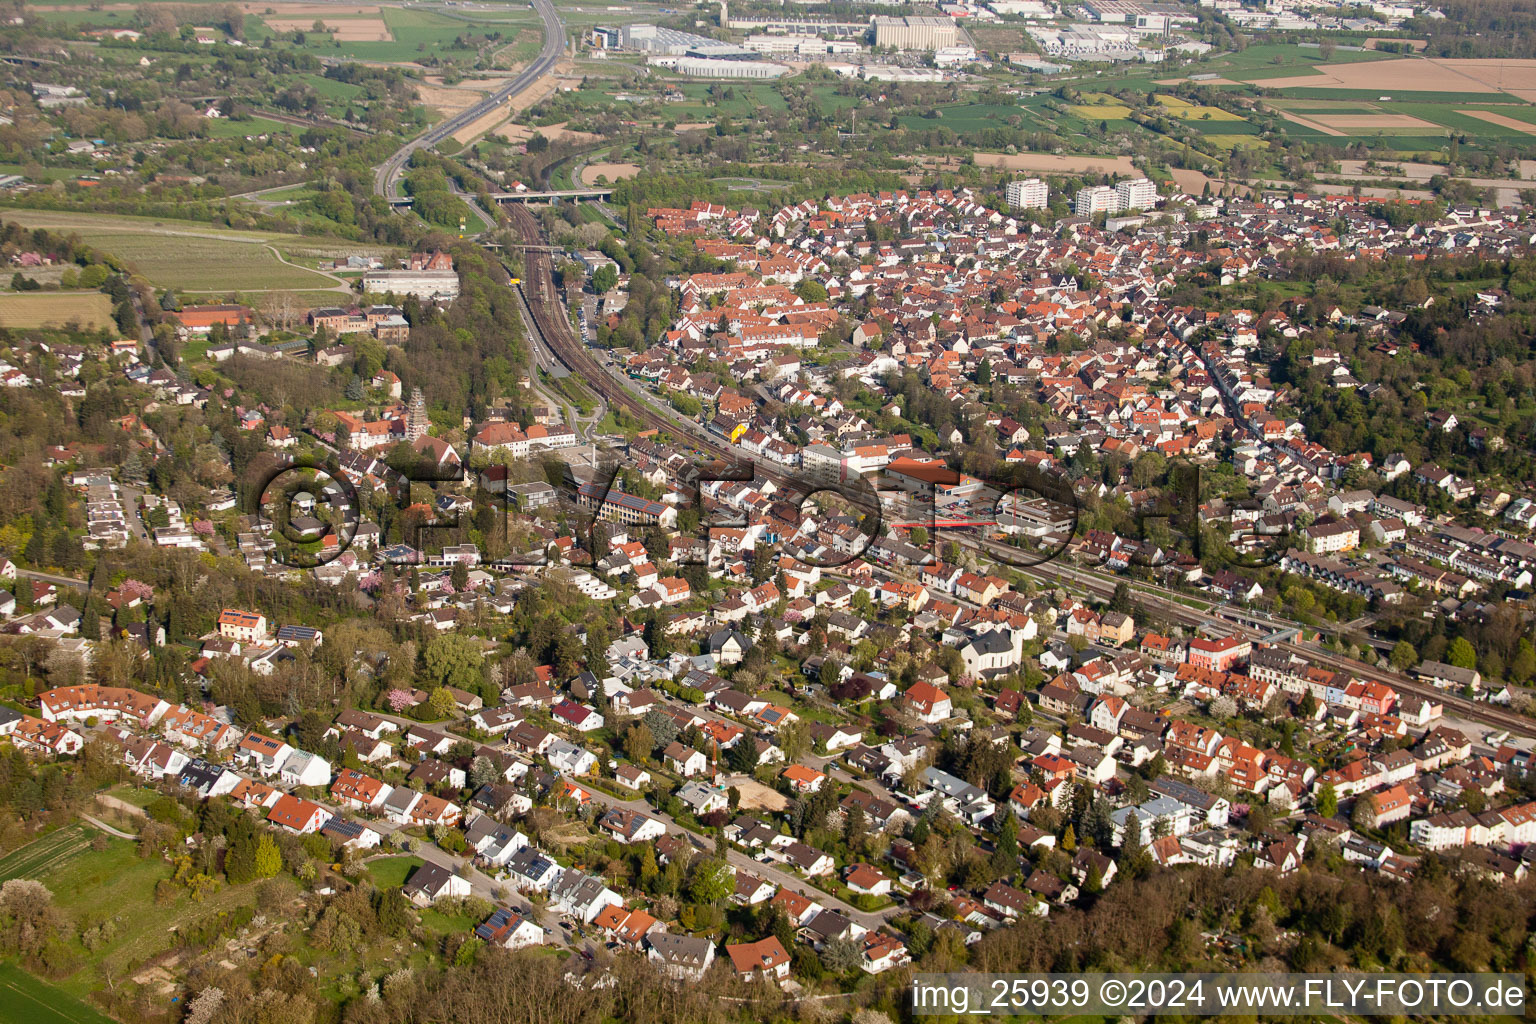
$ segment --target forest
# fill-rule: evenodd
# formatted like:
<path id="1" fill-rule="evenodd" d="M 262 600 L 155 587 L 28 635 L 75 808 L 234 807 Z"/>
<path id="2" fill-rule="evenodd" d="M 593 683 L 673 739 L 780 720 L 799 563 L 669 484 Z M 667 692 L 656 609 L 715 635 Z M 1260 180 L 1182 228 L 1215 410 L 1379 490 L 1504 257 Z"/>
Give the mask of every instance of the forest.
<path id="1" fill-rule="evenodd" d="M 1408 35 L 1429 40 L 1425 53 L 1432 56 L 1458 58 L 1529 58 L 1536 49 L 1536 3 L 1531 0 L 1450 0 L 1435 5 L 1444 18 L 1414 17 L 1403 26 Z"/>

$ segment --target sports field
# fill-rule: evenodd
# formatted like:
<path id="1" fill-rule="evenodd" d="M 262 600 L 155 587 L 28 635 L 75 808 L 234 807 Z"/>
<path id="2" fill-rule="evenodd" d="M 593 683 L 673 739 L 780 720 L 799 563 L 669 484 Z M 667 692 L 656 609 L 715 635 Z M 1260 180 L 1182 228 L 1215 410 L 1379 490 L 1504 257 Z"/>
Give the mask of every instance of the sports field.
<path id="1" fill-rule="evenodd" d="M 62 327 L 72 322 L 91 328 L 103 326 L 111 322 L 112 306 L 108 297 L 98 292 L 28 292 L 0 294 L 0 328 L 15 329 Z"/>

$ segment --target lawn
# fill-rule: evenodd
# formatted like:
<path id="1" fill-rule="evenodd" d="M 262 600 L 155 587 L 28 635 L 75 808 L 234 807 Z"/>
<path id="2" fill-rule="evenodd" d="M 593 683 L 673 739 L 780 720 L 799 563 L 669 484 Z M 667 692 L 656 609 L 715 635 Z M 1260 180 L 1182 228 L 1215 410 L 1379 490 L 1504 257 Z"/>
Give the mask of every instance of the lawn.
<path id="1" fill-rule="evenodd" d="M 836 92 L 836 86 L 819 84 L 813 87 L 811 91 L 815 100 L 824 110 L 837 112 L 858 106 L 865 101 L 860 97 L 855 95 L 842 95 Z"/>
<path id="2" fill-rule="evenodd" d="M 344 242 L 258 231 L 242 231 L 189 221 L 37 210 L 0 210 L 0 218 L 30 227 L 78 233 L 85 241 L 130 262 L 157 286 L 190 291 L 215 292 L 268 289 L 325 289 L 336 283 L 316 271 L 284 265 L 268 245 L 287 251 L 350 253 L 372 248 Z"/>
<path id="3" fill-rule="evenodd" d="M 15 329 L 61 327 L 73 321 L 87 327 L 100 327 L 112 322 L 112 304 L 107 296 L 98 292 L 60 293 L 33 292 L 0 294 L 0 328 Z"/>
<path id="4" fill-rule="evenodd" d="M 428 909 L 421 912 L 421 926 L 430 933 L 441 935 L 460 934 L 471 930 L 480 923 L 480 920 L 464 914 L 451 915 L 435 909 Z"/>
<path id="5" fill-rule="evenodd" d="M 315 92 L 325 99 L 339 101 L 350 101 L 364 92 L 363 87 L 316 74 L 299 75 L 301 80 L 313 88 Z"/>
<path id="6" fill-rule="evenodd" d="M 112 1019 L 59 989 L 33 976 L 14 964 L 0 964 L 0 1024 L 113 1024 Z"/>
<path id="7" fill-rule="evenodd" d="M 146 787 L 129 785 L 119 787 L 109 792 L 111 796 L 140 808 L 146 808 L 152 803 L 164 795 L 155 790 Z"/>
<path id="8" fill-rule="evenodd" d="M 220 118 L 209 122 L 209 138 L 242 138 L 250 136 L 285 134 L 294 134 L 303 130 L 300 126 L 256 116 L 246 120 L 233 120 L 226 118 Z"/>
<path id="9" fill-rule="evenodd" d="M 667 105 L 666 111 L 669 117 L 681 122 L 708 120 L 720 117 L 752 117 L 759 111 L 783 112 L 789 108 L 782 96 L 772 85 L 732 82 L 720 82 L 712 85 L 690 81 L 681 81 L 676 85 L 688 98 L 688 102 Z M 712 87 L 721 91 L 718 100 L 709 94 Z"/>
<path id="10" fill-rule="evenodd" d="M 414 856 L 398 856 L 375 859 L 368 862 L 367 869 L 379 888 L 384 889 L 402 886 L 414 870 L 424 863 L 424 859 Z"/>

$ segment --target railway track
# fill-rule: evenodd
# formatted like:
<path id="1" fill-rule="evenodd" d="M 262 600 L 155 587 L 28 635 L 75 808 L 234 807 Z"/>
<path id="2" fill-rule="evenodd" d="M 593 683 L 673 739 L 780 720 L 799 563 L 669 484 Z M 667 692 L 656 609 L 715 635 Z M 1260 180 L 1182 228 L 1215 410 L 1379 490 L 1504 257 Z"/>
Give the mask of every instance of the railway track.
<path id="1" fill-rule="evenodd" d="M 738 455 L 726 444 L 700 430 L 689 430 L 660 414 L 649 404 L 639 400 L 613 378 L 574 334 L 563 304 L 555 294 L 551 253 L 537 249 L 525 250 L 525 268 L 523 282 L 518 288 L 543 345 L 591 390 L 612 407 L 622 408 L 650 427 L 670 433 L 685 433 L 690 442 L 706 453 L 726 461 L 735 461 Z M 530 244 L 543 244 L 538 223 L 526 207 L 509 205 L 507 209 L 514 229 Z M 780 476 L 775 482 L 788 482 Z M 776 476 L 765 473 L 772 480 Z"/>
<path id="2" fill-rule="evenodd" d="M 1469 720 L 1528 735 L 1536 729 L 1536 722 L 1518 713 L 1475 702 L 1394 673 L 1385 672 L 1359 661 L 1291 642 L 1279 642 L 1274 645 L 1312 663 L 1347 673 L 1362 680 L 1379 682 L 1391 687 L 1401 695 L 1413 695 L 1441 704 L 1447 713 Z M 1180 604 L 1170 598 L 1158 598 L 1132 590 L 1132 598 L 1145 609 L 1188 626 L 1219 625 L 1224 629 L 1251 640 L 1259 640 L 1264 633 Z M 1112 596 L 1116 584 L 1071 571 L 1066 572 L 1045 567 L 1019 570 L 1037 579 L 1063 586 L 1072 586 L 1106 599 Z"/>
<path id="3" fill-rule="evenodd" d="M 689 428 L 660 414 L 651 405 L 636 398 L 606 370 L 573 333 L 565 309 L 554 288 L 550 253 L 532 248 L 526 252 L 524 282 L 519 288 L 544 345 L 610 407 L 621 407 L 651 428 L 683 435 L 702 452 L 731 464 L 740 458 L 732 446 L 696 428 Z M 1422 697 L 1443 705 L 1448 714 L 1530 736 L 1536 725 L 1529 717 L 1474 702 L 1351 659 L 1291 643 L 1279 643 L 1281 647 L 1313 663 L 1391 686 L 1398 693 Z M 1133 589 L 1132 597 L 1144 610 L 1191 627 L 1219 625 L 1223 629 L 1257 641 L 1264 633 L 1179 603 L 1171 597 L 1163 598 Z M 1073 586 L 1108 600 L 1117 584 L 1064 568 L 1057 569 L 1047 564 L 1017 570 L 1047 585 Z M 524 206 L 510 208 L 512 224 L 528 244 L 543 244 L 538 223 Z M 962 546 L 990 556 L 997 544 L 960 532 L 953 537 Z M 759 463 L 756 474 L 781 486 L 804 487 L 800 482 Z"/>

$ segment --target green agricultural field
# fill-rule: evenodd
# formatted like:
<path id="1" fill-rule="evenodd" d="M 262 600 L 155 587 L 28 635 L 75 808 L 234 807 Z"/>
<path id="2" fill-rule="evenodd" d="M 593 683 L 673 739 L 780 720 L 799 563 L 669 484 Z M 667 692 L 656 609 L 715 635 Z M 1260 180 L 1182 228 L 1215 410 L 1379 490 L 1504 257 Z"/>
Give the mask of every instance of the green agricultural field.
<path id="1" fill-rule="evenodd" d="M 454 50 L 451 45 L 457 37 L 468 34 L 482 35 L 489 31 L 501 31 L 508 40 L 513 39 L 521 26 L 538 27 L 535 13 L 526 9 L 510 9 L 508 17 L 454 17 L 425 10 L 384 7 L 378 16 L 388 28 L 393 40 L 358 40 L 334 39 L 330 34 L 306 31 L 306 49 L 322 55 L 351 57 L 356 59 L 403 62 L 415 60 L 426 55 L 473 57 L 473 50 Z M 336 18 L 336 23 L 345 24 L 344 19 Z"/>
<path id="2" fill-rule="evenodd" d="M 89 848 L 90 840 L 95 833 L 79 823 L 72 823 L 15 850 L 0 860 L 0 882 L 18 878 L 36 878 L 42 873 L 61 867 Z"/>
<path id="3" fill-rule="evenodd" d="M 1008 123 L 1008 118 L 1020 118 L 1027 126 L 1034 120 L 1029 112 L 1020 107 L 976 103 L 936 108 L 937 117 L 932 118 L 920 115 L 903 115 L 897 119 L 904 128 L 920 131 L 938 128 L 947 128 L 959 134 L 976 133 Z M 1103 107 L 1105 111 L 1112 112 L 1117 108 Z M 1115 119 L 1106 117 L 1112 125 Z M 1096 122 L 1099 117 L 1089 118 Z"/>
<path id="4" fill-rule="evenodd" d="M 1125 120 L 1130 118 L 1131 110 L 1128 106 L 1117 102 L 1100 102 L 1072 105 L 1067 108 L 1073 115 L 1086 120 Z"/>
<path id="5" fill-rule="evenodd" d="M 1203 135 L 1257 135 L 1262 131 L 1261 127 L 1251 122 L 1243 120 L 1215 120 L 1205 121 L 1190 121 L 1186 124 L 1196 132 Z M 1287 122 L 1285 127 L 1292 127 L 1291 123 Z"/>
<path id="6" fill-rule="evenodd" d="M 278 254 L 294 262 L 328 253 L 344 254 L 379 248 L 271 232 L 233 230 L 194 222 L 111 215 L 0 208 L 0 220 L 79 234 L 88 243 L 129 262 L 158 287 L 197 292 L 286 289 L 324 290 L 338 285 L 335 280 L 315 270 L 284 264 Z"/>
<path id="7" fill-rule="evenodd" d="M 114 1024 L 113 1020 L 90 1006 L 59 989 L 33 976 L 14 964 L 0 964 L 0 1024 Z"/>
<path id="8" fill-rule="evenodd" d="M 1313 100 L 1304 101 L 1290 100 L 1269 100 L 1263 101 L 1266 106 L 1278 110 L 1282 110 L 1305 116 L 1317 114 L 1328 115 L 1332 114 L 1365 115 L 1379 112 L 1381 108 L 1376 104 L 1367 104 Z"/>
<path id="9" fill-rule="evenodd" d="M 1402 92 L 1333 88 L 1287 87 L 1280 91 L 1286 98 L 1378 102 L 1383 95 L 1393 95 L 1395 99 L 1421 103 L 1453 103 L 1465 105 L 1478 104 L 1507 104 L 1523 106 L 1525 102 L 1508 94 L 1496 93 L 1428 92 Z M 1262 86 L 1262 81 L 1253 85 Z"/>
<path id="10" fill-rule="evenodd" d="M 1536 130 L 1536 123 L 1532 119 L 1536 112 L 1529 108 L 1506 107 L 1458 108 L 1439 104 L 1394 103 L 1382 105 L 1381 109 L 1390 113 L 1410 115 L 1464 133 L 1468 136 L 1530 141 Z M 1529 131 L 1487 121 L 1462 112 L 1467 109 L 1481 109 L 1530 125 Z"/>
<path id="11" fill-rule="evenodd" d="M 102 246 L 130 263 L 157 285 L 188 291 L 217 292 L 239 289 L 297 289 L 323 285 L 328 279 L 316 272 L 283 264 L 267 244 L 176 235 L 169 239 L 164 233 L 114 233 L 102 239 Z"/>
<path id="12" fill-rule="evenodd" d="M 1208 134 L 1203 137 L 1208 142 L 1224 149 L 1240 148 L 1263 149 L 1269 146 L 1268 142 L 1254 135 L 1234 134 Z"/>
<path id="13" fill-rule="evenodd" d="M 1239 53 L 1224 54 L 1201 64 L 1200 70 L 1220 71 L 1223 77 L 1241 81 L 1310 73 L 1312 65 L 1349 64 L 1400 58 L 1401 55 L 1371 51 L 1336 49 L 1328 60 L 1323 58 L 1318 47 L 1279 43 L 1249 46 Z"/>
<path id="14" fill-rule="evenodd" d="M 0 294 L 0 328 L 15 329 L 62 327 L 72 322 L 88 327 L 100 327 L 112 322 L 112 304 L 107 296 L 98 292 L 29 292 Z"/>

